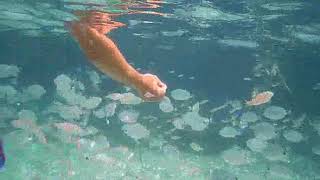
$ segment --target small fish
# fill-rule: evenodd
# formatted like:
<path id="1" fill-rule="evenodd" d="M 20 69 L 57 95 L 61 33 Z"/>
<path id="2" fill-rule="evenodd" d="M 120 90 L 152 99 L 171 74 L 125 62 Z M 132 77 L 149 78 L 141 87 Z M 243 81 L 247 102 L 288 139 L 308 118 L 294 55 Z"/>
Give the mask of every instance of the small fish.
<path id="1" fill-rule="evenodd" d="M 5 162 L 6 160 L 3 147 L 3 142 L 1 138 L 0 141 L 0 170 L 1 172 L 4 168 Z"/>
<path id="2" fill-rule="evenodd" d="M 274 94 L 273 92 L 269 91 L 264 91 L 266 92 L 262 92 L 258 94 L 249 101 L 246 102 L 247 105 L 251 106 L 255 106 L 259 105 L 264 104 L 270 101 Z"/>

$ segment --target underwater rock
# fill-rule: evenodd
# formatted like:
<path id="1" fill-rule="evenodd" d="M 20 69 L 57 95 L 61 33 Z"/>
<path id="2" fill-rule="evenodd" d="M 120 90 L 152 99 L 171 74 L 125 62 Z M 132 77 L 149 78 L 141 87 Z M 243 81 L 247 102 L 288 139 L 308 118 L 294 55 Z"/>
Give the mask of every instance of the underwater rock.
<path id="1" fill-rule="evenodd" d="M 283 137 L 284 135 L 285 139 L 289 141 L 289 142 L 298 143 L 303 140 L 303 137 L 301 133 L 295 130 L 287 130 L 283 132 Z"/>
<path id="2" fill-rule="evenodd" d="M 139 116 L 139 112 L 132 110 L 125 110 L 121 111 L 118 115 L 118 117 L 123 123 L 132 124 L 137 122 Z"/>
<path id="3" fill-rule="evenodd" d="M 219 135 L 220 135 L 227 138 L 234 138 L 236 136 L 240 135 L 240 134 L 235 128 L 231 127 L 227 127 L 229 126 L 225 127 L 219 131 Z"/>
<path id="4" fill-rule="evenodd" d="M 171 91 L 171 95 L 173 98 L 174 99 L 180 101 L 182 101 L 190 99 L 192 97 L 190 93 L 191 92 L 186 91 L 188 90 L 178 89 L 174 89 L 176 90 Z"/>
<path id="5" fill-rule="evenodd" d="M 271 106 L 267 107 L 263 113 L 263 116 L 271 120 L 277 121 L 278 120 L 282 119 L 287 115 L 287 111 L 283 108 L 278 106 Z"/>

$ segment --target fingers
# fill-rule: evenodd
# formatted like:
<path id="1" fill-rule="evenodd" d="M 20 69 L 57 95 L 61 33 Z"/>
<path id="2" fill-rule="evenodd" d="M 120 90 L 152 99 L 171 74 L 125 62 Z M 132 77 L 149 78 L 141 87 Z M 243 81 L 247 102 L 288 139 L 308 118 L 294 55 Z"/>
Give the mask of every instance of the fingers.
<path id="1" fill-rule="evenodd" d="M 167 87 L 167 85 L 163 83 L 161 81 L 157 83 L 157 84 L 161 91 L 166 91 Z"/>
<path id="2" fill-rule="evenodd" d="M 138 93 L 140 94 L 140 95 L 143 99 L 145 101 L 151 102 L 158 101 L 162 100 L 162 99 L 165 95 L 165 91 L 166 90 L 162 91 L 156 90 L 158 91 L 154 91 L 156 92 L 154 93 L 148 91 L 143 93 L 143 92 Z"/>
<path id="3" fill-rule="evenodd" d="M 160 80 L 157 76 L 154 76 L 154 77 L 156 80 L 156 87 L 157 93 L 158 95 L 162 95 L 165 94 L 167 87 L 167 85 Z"/>
<path id="4" fill-rule="evenodd" d="M 161 82 L 161 81 L 156 75 L 152 76 L 155 78 L 155 85 L 154 89 L 155 91 L 154 93 L 158 96 L 164 96 L 165 92 L 166 94 L 167 85 L 165 83 Z"/>

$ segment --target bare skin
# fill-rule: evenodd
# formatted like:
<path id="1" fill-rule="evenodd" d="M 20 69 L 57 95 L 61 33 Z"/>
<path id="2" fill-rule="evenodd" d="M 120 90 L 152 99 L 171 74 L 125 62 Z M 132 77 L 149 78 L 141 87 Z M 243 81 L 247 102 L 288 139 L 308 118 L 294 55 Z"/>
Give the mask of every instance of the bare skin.
<path id="1" fill-rule="evenodd" d="M 128 63 L 116 45 L 106 34 L 115 29 L 124 26 L 122 23 L 111 20 L 111 17 L 118 16 L 112 14 L 97 12 L 90 12 L 88 13 L 78 13 L 80 17 L 80 21 L 72 22 L 68 25 L 74 38 L 78 41 L 80 46 L 91 63 L 92 63 L 101 71 L 115 80 L 119 82 L 132 87 L 137 90 L 137 91 L 142 98 L 148 101 L 154 101 L 161 100 L 165 95 L 167 87 L 156 75 L 148 74 L 141 74 Z"/>

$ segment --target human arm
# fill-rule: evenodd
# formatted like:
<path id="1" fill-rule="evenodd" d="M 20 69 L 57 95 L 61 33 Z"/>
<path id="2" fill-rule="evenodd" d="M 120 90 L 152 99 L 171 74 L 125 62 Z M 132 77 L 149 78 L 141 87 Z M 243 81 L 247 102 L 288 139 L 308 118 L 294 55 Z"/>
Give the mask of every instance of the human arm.
<path id="1" fill-rule="evenodd" d="M 113 79 L 119 82 L 132 87 L 137 90 L 141 97 L 147 100 L 160 100 L 165 94 L 166 90 L 166 86 L 157 76 L 149 74 L 141 74 L 130 65 L 120 51 L 114 42 L 107 36 L 85 22 L 77 21 L 70 24 L 71 33 L 79 43 L 81 47 L 91 63 L 92 63 L 100 70 L 104 73 L 109 76 Z M 112 26 L 105 26 L 104 32 L 108 32 L 115 27 L 111 25 Z"/>

